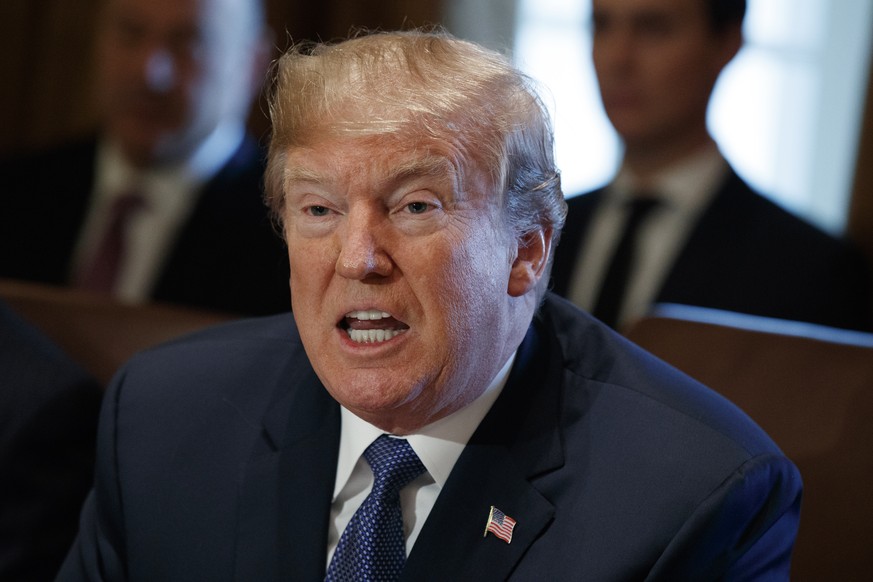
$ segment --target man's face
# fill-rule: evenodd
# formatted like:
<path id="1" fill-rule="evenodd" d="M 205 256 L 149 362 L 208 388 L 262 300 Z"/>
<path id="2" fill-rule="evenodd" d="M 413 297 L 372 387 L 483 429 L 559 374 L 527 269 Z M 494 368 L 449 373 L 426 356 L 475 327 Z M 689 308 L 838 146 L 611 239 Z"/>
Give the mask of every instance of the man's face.
<path id="1" fill-rule="evenodd" d="M 98 44 L 98 106 L 109 135 L 118 143 L 133 162 L 142 165 L 175 161 L 188 155 L 226 116 L 237 116 L 246 109 L 253 89 L 251 80 L 256 60 L 247 41 L 253 33 L 237 7 L 238 0 L 109 0 Z"/>
<path id="2" fill-rule="evenodd" d="M 714 32 L 709 23 L 704 0 L 593 0 L 593 61 L 605 110 L 611 122 L 628 147 L 664 144 L 690 133 L 705 133 L 706 111 L 712 88 L 720 72 L 734 54 L 738 37 Z"/>
<path id="3" fill-rule="evenodd" d="M 512 264 L 518 247 L 502 222 L 498 199 L 484 173 L 466 163 L 453 144 L 435 141 L 410 143 L 391 138 L 361 137 L 353 138 L 323 138 L 307 147 L 290 149 L 287 165 L 289 176 L 283 220 L 290 259 L 293 312 L 309 358 L 326 388 L 339 402 L 369 422 L 396 433 L 408 432 L 461 408 L 479 396 L 521 340 L 529 321 L 517 314 Z"/>

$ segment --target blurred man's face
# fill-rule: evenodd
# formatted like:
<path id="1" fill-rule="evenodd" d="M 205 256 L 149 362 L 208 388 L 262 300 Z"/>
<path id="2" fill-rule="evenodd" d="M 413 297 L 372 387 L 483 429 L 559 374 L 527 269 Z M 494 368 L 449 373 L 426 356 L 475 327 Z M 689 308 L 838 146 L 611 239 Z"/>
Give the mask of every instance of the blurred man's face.
<path id="1" fill-rule="evenodd" d="M 705 133 L 706 111 L 712 88 L 720 72 L 734 54 L 740 34 L 717 34 L 710 26 L 704 0 L 593 0 L 593 61 L 605 110 L 611 122 L 628 147 L 657 147 L 691 133 Z"/>
<path id="2" fill-rule="evenodd" d="M 239 7 L 244 0 L 110 0 L 103 21 L 98 47 L 98 113 L 103 116 L 109 136 L 117 142 L 132 162 L 142 165 L 153 163 L 171 163 L 187 156 L 224 118 L 244 119 L 253 91 L 254 68 L 261 62 L 253 49 L 253 28 Z"/>
<path id="3" fill-rule="evenodd" d="M 291 148 L 287 162 L 288 181 L 283 219 L 290 260 L 292 309 L 307 353 L 317 374 L 333 397 L 359 416 L 391 432 L 405 433 L 460 409 L 479 396 L 519 344 L 528 325 L 515 306 L 529 285 L 519 285 L 513 265 L 518 246 L 502 221 L 498 198 L 484 172 L 466 163 L 456 144 L 423 138 L 412 142 L 380 137 L 322 138 L 307 147 Z"/>

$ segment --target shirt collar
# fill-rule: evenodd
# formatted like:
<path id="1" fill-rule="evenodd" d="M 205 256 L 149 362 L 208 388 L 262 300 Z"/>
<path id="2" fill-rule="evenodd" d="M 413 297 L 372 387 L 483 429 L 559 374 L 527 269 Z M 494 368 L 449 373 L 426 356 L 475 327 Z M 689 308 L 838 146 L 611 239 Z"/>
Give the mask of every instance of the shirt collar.
<path id="1" fill-rule="evenodd" d="M 155 168 L 140 169 L 131 164 L 123 154 L 120 147 L 110 139 L 100 143 L 97 155 L 95 188 L 97 206 L 107 209 L 116 198 L 136 188 L 143 197 L 151 211 L 170 216 L 183 213 L 192 206 L 202 185 L 216 175 L 234 154 L 244 139 L 244 128 L 239 123 L 226 123 L 216 128 L 187 159 L 179 163 Z"/>
<path id="2" fill-rule="evenodd" d="M 658 172 L 647 186 L 642 186 L 629 168 L 623 165 L 620 169 L 610 189 L 610 195 L 615 203 L 622 203 L 630 198 L 636 191 L 647 188 L 656 193 L 663 202 L 672 207 L 692 212 L 704 206 L 713 196 L 727 173 L 729 166 L 715 144 L 711 144 L 690 156 L 673 165 Z"/>
<path id="3" fill-rule="evenodd" d="M 96 183 L 99 189 L 114 192 L 133 184 L 144 184 L 174 182 L 194 186 L 204 183 L 216 175 L 235 153 L 244 139 L 245 131 L 240 123 L 226 123 L 217 127 L 197 148 L 189 157 L 178 163 L 154 168 L 140 169 L 131 164 L 124 155 L 119 145 L 110 139 L 104 140 L 98 146 Z"/>
<path id="4" fill-rule="evenodd" d="M 470 438 L 505 386 L 515 357 L 514 352 L 481 396 L 464 408 L 421 429 L 417 432 L 406 437 L 428 472 L 440 488 L 444 485 L 456 462 Z M 385 432 L 353 414 L 341 406 L 341 435 L 336 479 L 333 500 L 339 494 L 350 478 L 355 465 L 367 447 L 377 438 Z"/>

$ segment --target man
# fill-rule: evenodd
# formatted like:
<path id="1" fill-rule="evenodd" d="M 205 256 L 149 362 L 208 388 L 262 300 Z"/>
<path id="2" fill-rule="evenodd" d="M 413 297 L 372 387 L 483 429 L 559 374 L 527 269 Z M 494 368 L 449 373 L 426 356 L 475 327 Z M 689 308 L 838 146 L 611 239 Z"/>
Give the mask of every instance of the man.
<path id="1" fill-rule="evenodd" d="M 850 246 L 823 233 L 752 190 L 728 165 L 707 129 L 706 115 L 712 89 L 719 75 L 741 47 L 746 0 L 593 0 L 593 62 L 605 111 L 624 145 L 624 159 L 615 180 L 606 187 L 571 199 L 562 244 L 555 257 L 553 289 L 611 325 L 619 327 L 646 313 L 655 302 L 681 303 L 848 328 L 869 329 L 873 323 L 873 294 L 864 260 Z"/>
<path id="2" fill-rule="evenodd" d="M 156 300 L 227 311 L 258 314 L 288 310 L 287 273 L 283 266 L 285 251 L 262 205 L 263 152 L 244 128 L 251 103 L 258 94 L 269 57 L 270 39 L 260 2 L 245 0 L 108 0 L 101 14 L 97 43 L 97 103 L 103 126 L 99 137 L 0 164 L 0 276 L 81 287 L 133 302 Z"/>
<path id="3" fill-rule="evenodd" d="M 102 392 L 95 380 L 91 378 L 36 329 L 19 317 L 5 303 L 0 303 L 0 579 L 7 582 L 52 580 L 76 534 L 79 511 L 92 483 L 97 422 Z"/>
<path id="4" fill-rule="evenodd" d="M 267 173 L 269 204 L 281 220 L 289 249 L 293 314 L 236 323 L 142 355 L 127 365 L 108 395 L 99 436 L 97 482 L 82 515 L 81 532 L 57 580 L 349 580 L 380 580 L 705 579 L 764 576 L 784 579 L 797 524 L 801 481 L 795 469 L 759 428 L 726 401 L 634 347 L 568 303 L 545 293 L 549 258 L 563 219 L 564 201 L 554 163 L 549 120 L 527 80 L 497 54 L 442 34 L 417 32 L 372 34 L 341 43 L 296 49 L 280 59 L 271 107 L 274 126 Z"/>

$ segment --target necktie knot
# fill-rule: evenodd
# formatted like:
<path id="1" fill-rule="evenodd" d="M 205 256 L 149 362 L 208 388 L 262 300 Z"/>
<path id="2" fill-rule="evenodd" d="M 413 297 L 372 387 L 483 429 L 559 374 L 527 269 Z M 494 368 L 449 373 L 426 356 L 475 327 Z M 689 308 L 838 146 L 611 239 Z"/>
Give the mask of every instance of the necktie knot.
<path id="1" fill-rule="evenodd" d="M 327 582 L 350 582 L 360 580 L 380 582 L 397 580 L 405 562 L 406 556 L 399 492 L 403 487 L 424 472 L 425 468 L 406 440 L 382 435 L 365 450 L 364 455 L 374 474 L 374 484 L 370 493 L 355 513 L 341 536 L 325 578 Z"/>
<path id="2" fill-rule="evenodd" d="M 112 215 L 127 215 L 144 208 L 146 204 L 143 194 L 138 190 L 127 190 L 112 203 Z"/>
<path id="3" fill-rule="evenodd" d="M 625 230 L 635 230 L 639 225 L 660 203 L 659 199 L 655 196 L 647 194 L 633 197 L 627 204 L 628 211 Z"/>
<path id="4" fill-rule="evenodd" d="M 600 288 L 592 313 L 608 325 L 615 328 L 620 324 L 620 316 L 634 265 L 639 231 L 644 221 L 660 203 L 659 199 L 652 195 L 638 195 L 626 203 L 626 217 L 623 230 L 611 258 Z"/>
<path id="5" fill-rule="evenodd" d="M 398 494 L 401 489 L 424 471 L 424 467 L 419 458 L 405 439 L 394 438 L 387 435 L 382 435 L 365 450 L 364 455 L 374 474 L 374 482 L 373 491 L 379 495 L 391 495 Z"/>

